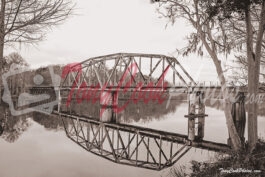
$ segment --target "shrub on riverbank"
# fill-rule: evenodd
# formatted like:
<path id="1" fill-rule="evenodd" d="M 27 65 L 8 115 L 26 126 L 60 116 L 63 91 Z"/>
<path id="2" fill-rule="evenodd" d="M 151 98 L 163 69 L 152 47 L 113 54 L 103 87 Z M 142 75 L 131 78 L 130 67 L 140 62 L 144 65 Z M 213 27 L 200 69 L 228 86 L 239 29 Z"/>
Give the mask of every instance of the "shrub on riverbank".
<path id="1" fill-rule="evenodd" d="M 195 177 L 217 177 L 221 176 L 228 177 L 252 177 L 256 176 L 261 177 L 265 176 L 265 141 L 263 140 L 259 140 L 255 149 L 252 154 L 248 154 L 247 151 L 242 151 L 241 153 L 229 155 L 230 156 L 224 156 L 224 155 L 217 157 L 216 161 L 214 162 L 209 163 L 205 163 L 194 161 L 191 162 L 191 173 L 186 176 Z M 171 171 L 171 176 L 176 177 L 178 177 L 180 173 L 178 169 L 176 169 Z"/>

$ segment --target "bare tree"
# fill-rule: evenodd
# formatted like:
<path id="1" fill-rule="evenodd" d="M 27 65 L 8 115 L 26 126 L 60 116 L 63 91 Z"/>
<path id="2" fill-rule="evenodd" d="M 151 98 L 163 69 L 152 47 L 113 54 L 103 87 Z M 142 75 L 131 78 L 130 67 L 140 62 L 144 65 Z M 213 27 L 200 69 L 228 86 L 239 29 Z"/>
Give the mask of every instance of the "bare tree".
<path id="1" fill-rule="evenodd" d="M 221 86 L 221 90 L 223 95 L 224 101 L 224 111 L 226 119 L 228 129 L 231 139 L 234 150 L 239 151 L 242 147 L 242 143 L 235 127 L 231 113 L 232 104 L 229 98 L 227 86 L 227 79 L 225 76 L 224 69 L 222 68 L 221 59 L 218 54 L 221 53 L 228 53 L 231 51 L 234 41 L 229 38 L 226 38 L 226 32 L 224 29 L 224 23 L 216 23 L 215 19 L 210 19 L 206 12 L 207 8 L 203 2 L 199 0 L 161 0 L 159 3 L 159 13 L 166 18 L 167 18 L 174 23 L 177 19 L 181 18 L 186 20 L 194 28 L 194 32 L 188 35 L 188 46 L 181 50 L 183 55 L 188 55 L 188 54 L 197 52 L 199 55 L 203 55 L 205 50 L 211 58 L 215 66 Z"/>
<path id="2" fill-rule="evenodd" d="M 265 0 L 229 0 L 231 1 L 223 0 L 209 0 L 207 1 L 210 12 L 210 17 L 220 16 L 224 19 L 233 19 L 238 16 L 242 17 L 245 27 L 245 43 L 247 60 L 248 72 L 248 92 L 253 98 L 257 98 L 259 93 L 260 71 L 261 60 L 262 54 L 262 50 L 264 33 L 265 19 Z M 252 152 L 256 145 L 258 138 L 257 118 L 258 112 L 258 102 L 254 101 L 250 102 L 248 112 L 248 133 L 249 151 Z M 253 7 L 258 9 L 257 13 L 254 12 L 255 20 L 253 17 Z"/>
<path id="3" fill-rule="evenodd" d="M 211 57 L 216 68 L 217 73 L 222 86 L 222 90 L 225 101 L 225 114 L 229 131 L 235 150 L 239 150 L 241 146 L 240 140 L 234 126 L 231 115 L 231 104 L 226 94 L 227 90 L 226 85 L 226 79 L 224 76 L 224 71 L 221 65 L 221 61 L 217 54 L 224 53 L 228 54 L 235 49 L 242 52 L 246 51 L 248 78 L 248 92 L 252 97 L 256 98 L 258 95 L 260 71 L 260 66 L 264 42 L 263 38 L 265 22 L 265 4 L 264 0 L 180 0 L 161 0 L 160 4 L 163 10 L 161 14 L 168 18 L 173 22 L 178 18 L 184 18 L 192 25 L 195 30 L 196 31 L 189 36 L 189 43 L 187 48 L 182 53 L 187 55 L 192 52 L 198 52 L 198 54 L 203 54 L 203 47 Z M 252 151 L 255 147 L 257 140 L 257 116 L 258 106 L 256 101 L 249 104 L 248 117 L 248 132 L 249 150 Z"/>
<path id="4" fill-rule="evenodd" d="M 0 77 L 2 74 L 4 50 L 4 46 L 8 44 L 13 44 L 17 42 L 21 43 L 34 43 L 39 41 L 43 39 L 45 34 L 47 30 L 54 26 L 59 24 L 66 20 L 73 11 L 74 4 L 69 0 L 1 0 L 0 9 Z"/>

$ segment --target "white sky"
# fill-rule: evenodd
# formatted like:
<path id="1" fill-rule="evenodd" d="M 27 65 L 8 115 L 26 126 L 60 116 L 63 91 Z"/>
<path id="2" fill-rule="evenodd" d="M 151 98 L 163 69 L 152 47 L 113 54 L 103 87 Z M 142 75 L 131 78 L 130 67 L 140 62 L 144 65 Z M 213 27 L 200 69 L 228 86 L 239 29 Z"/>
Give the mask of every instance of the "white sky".
<path id="1" fill-rule="evenodd" d="M 134 52 L 146 53 L 163 54 L 177 57 L 180 62 L 192 76 L 195 80 L 206 81 L 217 81 L 214 66 L 209 58 L 204 57 L 203 59 L 195 55 L 188 57 L 176 56 L 175 49 L 182 49 L 185 45 L 185 36 L 191 31 L 191 27 L 186 23 L 180 20 L 173 26 L 169 24 L 166 29 L 167 20 L 163 18 L 159 18 L 159 14 L 156 11 L 156 4 L 150 4 L 150 0 L 77 0 L 76 9 L 75 13 L 79 14 L 69 19 L 62 25 L 55 27 L 52 31 L 47 34 L 46 40 L 39 43 L 36 47 L 23 45 L 17 49 L 6 49 L 5 55 L 13 51 L 19 52 L 33 68 L 50 64 L 63 64 L 81 61 L 96 56 L 120 52 L 127 52 L 136 53 Z"/>

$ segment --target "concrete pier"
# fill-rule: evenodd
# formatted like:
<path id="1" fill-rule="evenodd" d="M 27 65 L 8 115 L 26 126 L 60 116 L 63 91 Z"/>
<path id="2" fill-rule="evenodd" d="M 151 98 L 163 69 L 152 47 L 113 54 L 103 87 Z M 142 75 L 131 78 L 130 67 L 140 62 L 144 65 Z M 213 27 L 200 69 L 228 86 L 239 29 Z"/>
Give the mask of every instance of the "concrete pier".
<path id="1" fill-rule="evenodd" d="M 198 91 L 197 92 L 193 92 L 189 93 L 188 97 L 189 103 L 188 111 L 189 113 L 184 117 L 188 118 L 188 140 L 193 141 L 195 140 L 195 138 L 202 140 L 204 137 L 205 118 L 207 116 L 205 113 L 204 94 L 204 92 Z M 195 128 L 196 121 L 197 119 L 197 133 L 196 130 L 196 126 Z"/>
<path id="2" fill-rule="evenodd" d="M 118 103 L 118 93 L 114 91 L 114 92 L 107 91 L 103 91 L 100 96 L 100 121 L 103 122 L 117 122 L 117 116 L 116 111 Z"/>

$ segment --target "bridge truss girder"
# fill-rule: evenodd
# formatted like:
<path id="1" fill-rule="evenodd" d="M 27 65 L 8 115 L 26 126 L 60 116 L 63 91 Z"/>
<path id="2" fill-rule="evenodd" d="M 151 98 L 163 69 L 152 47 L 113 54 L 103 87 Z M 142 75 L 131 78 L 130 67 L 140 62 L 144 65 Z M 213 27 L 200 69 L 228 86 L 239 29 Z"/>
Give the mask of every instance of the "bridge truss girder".
<path id="1" fill-rule="evenodd" d="M 60 113 L 64 126 L 66 134 L 69 138 L 87 151 L 116 163 L 155 170 L 161 170 L 171 166 L 178 161 L 191 149 L 191 147 L 213 151 L 226 152 L 231 152 L 229 145 L 202 140 L 189 141 L 187 136 L 185 135 L 167 132 L 135 126 L 122 124 L 104 123 L 94 119 L 87 118 L 76 116 Z"/>
<path id="2" fill-rule="evenodd" d="M 74 83 L 76 88 L 85 87 L 89 87 L 98 86 L 100 89 L 105 88 L 115 88 L 136 87 L 141 81 L 142 85 L 142 88 L 146 87 L 151 88 L 153 87 L 161 89 L 161 88 L 172 87 L 177 86 L 177 81 L 182 83 L 182 87 L 183 86 L 187 87 L 191 85 L 197 85 L 192 78 L 185 69 L 181 65 L 176 58 L 162 55 L 146 54 L 122 53 L 108 55 L 97 57 L 91 58 L 80 63 L 72 66 L 69 71 L 66 75 L 61 85 L 62 88 L 70 88 Z M 125 84 L 129 81 L 127 80 L 131 80 L 130 84 Z M 167 83 L 168 85 L 164 84 Z"/>
<path id="3" fill-rule="evenodd" d="M 93 120 L 86 119 L 86 121 L 78 119 L 68 118 L 64 117 L 62 119 L 64 123 L 66 133 L 69 138 L 83 148 L 88 151 L 94 154 L 116 163 L 122 164 L 155 170 L 161 170 L 171 166 L 175 163 L 192 148 L 186 144 L 179 144 L 175 141 L 168 141 L 162 138 L 161 136 L 150 133 L 139 131 L 133 129 L 127 130 L 129 129 L 123 129 L 122 126 L 110 124 L 103 123 Z"/>

